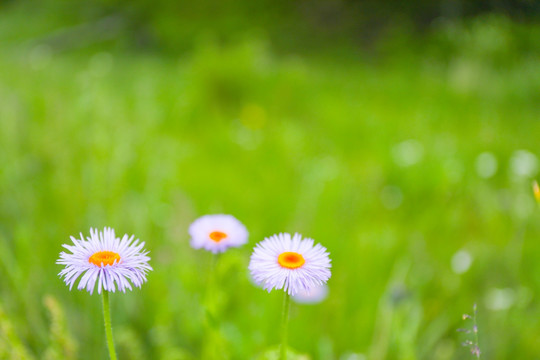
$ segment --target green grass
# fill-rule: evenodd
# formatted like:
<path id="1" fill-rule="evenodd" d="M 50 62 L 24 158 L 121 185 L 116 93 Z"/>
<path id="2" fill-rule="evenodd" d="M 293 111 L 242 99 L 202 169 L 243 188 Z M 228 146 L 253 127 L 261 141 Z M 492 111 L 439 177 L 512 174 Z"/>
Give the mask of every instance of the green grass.
<path id="1" fill-rule="evenodd" d="M 289 345 L 314 359 L 359 359 L 353 354 L 363 354 L 369 359 L 465 359 L 469 356 L 456 329 L 469 325 L 460 318 L 478 302 L 480 346 L 486 359 L 532 359 L 539 354 L 540 313 L 539 212 L 531 194 L 531 180 L 538 172 L 522 149 L 539 156 L 540 76 L 537 52 L 474 42 L 479 30 L 461 30 L 458 47 L 444 56 L 428 51 L 418 54 L 396 49 L 386 61 L 364 61 L 351 57 L 276 55 L 264 41 L 254 40 L 221 47 L 210 41 L 201 41 L 190 54 L 182 58 L 95 49 L 61 52 L 43 45 L 7 45 L 0 52 L 0 358 L 36 357 L 90 359 L 107 358 L 100 297 L 77 291 L 69 292 L 57 275 L 61 268 L 54 263 L 70 235 L 87 234 L 89 227 L 113 226 L 119 233 L 134 234 L 148 245 L 154 270 L 141 290 L 111 296 L 114 330 L 120 359 L 198 359 L 219 344 L 223 358 L 251 359 L 278 345 L 282 293 L 267 293 L 250 284 L 247 267 L 252 247 L 266 236 L 286 230 L 312 237 L 329 249 L 333 263 L 329 298 L 319 306 L 292 306 Z M 222 315 L 219 334 L 207 337 L 202 303 L 211 255 L 190 248 L 187 227 L 198 216 L 210 213 L 231 213 L 245 223 L 251 233 L 249 245 L 223 253 L 218 263 L 216 305 Z M 477 173 L 478 154 L 489 151 L 497 160 L 497 172 L 487 179 Z M 453 255 L 464 248 L 474 257 L 469 271 L 457 275 L 450 266 Z M 516 164 L 526 167 L 523 175 L 516 174 Z M 433 40 L 433 49 L 442 48 L 442 40 Z"/>

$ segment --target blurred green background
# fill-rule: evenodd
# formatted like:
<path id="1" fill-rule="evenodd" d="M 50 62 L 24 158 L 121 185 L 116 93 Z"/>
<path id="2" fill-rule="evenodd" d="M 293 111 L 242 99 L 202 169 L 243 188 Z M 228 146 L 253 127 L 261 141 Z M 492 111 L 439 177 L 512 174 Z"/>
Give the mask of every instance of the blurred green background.
<path id="1" fill-rule="evenodd" d="M 279 343 L 280 292 L 267 293 L 251 284 L 246 268 L 253 245 L 276 232 L 298 232 L 328 247 L 333 263 L 329 297 L 319 305 L 293 305 L 289 344 L 310 359 L 472 359 L 461 343 L 468 337 L 455 329 L 472 327 L 463 317 L 477 302 L 480 344 L 484 359 L 540 359 L 540 211 L 532 195 L 531 182 L 539 173 L 540 99 L 540 40 L 539 3 L 535 1 L 458 2 L 448 1 L 265 1 L 257 2 L 89 1 L 85 2 L 49 1 L 10 1 L 0 3 L 0 359 L 106 359 L 100 296 L 69 290 L 57 276 L 62 267 L 54 264 L 69 236 L 108 225 L 146 241 L 154 269 L 143 289 L 112 296 L 114 330 L 120 359 L 250 359 L 260 357 Z M 241 220 L 250 229 L 250 244 L 221 255 L 216 271 L 220 289 L 214 299 L 219 311 L 219 331 L 209 334 L 202 304 L 212 256 L 190 248 L 187 227 L 196 217 L 211 213 L 229 213 Z"/>

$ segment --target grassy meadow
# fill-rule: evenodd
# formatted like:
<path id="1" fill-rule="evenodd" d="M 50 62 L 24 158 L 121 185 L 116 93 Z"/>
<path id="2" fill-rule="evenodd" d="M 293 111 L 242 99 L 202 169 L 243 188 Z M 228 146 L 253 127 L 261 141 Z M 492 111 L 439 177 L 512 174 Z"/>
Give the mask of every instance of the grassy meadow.
<path id="1" fill-rule="evenodd" d="M 473 359 L 461 344 L 468 336 L 456 330 L 473 326 L 461 317 L 478 304 L 479 341 L 483 359 L 540 359 L 540 213 L 530 186 L 540 170 L 540 48 L 534 41 L 540 30 L 532 25 L 518 25 L 499 17 L 481 18 L 465 24 L 445 24 L 420 43 L 410 39 L 381 44 L 376 56 L 360 55 L 351 50 L 277 51 L 265 36 L 251 35 L 228 44 L 203 36 L 183 56 L 162 56 L 153 52 L 119 51 L 104 43 L 60 50 L 27 34 L 8 34 L 8 27 L 21 19 L 3 13 L 0 28 L 0 359 L 106 359 L 100 296 L 68 289 L 57 275 L 62 267 L 54 263 L 70 235 L 88 234 L 89 228 L 109 226 L 145 241 L 154 270 L 141 289 L 111 295 L 114 333 L 120 359 L 257 359 L 278 345 L 282 292 L 267 293 L 252 284 L 246 267 L 254 244 L 277 232 L 298 232 L 328 247 L 333 264 L 328 299 L 317 305 L 292 305 L 289 344 L 305 359 L 372 360 L 395 359 Z M 187 228 L 195 218 L 212 213 L 234 214 L 251 231 L 248 245 L 222 253 L 215 268 L 218 290 L 212 295 L 219 317 L 209 332 L 202 302 L 211 265 L 211 253 L 190 248 Z"/>

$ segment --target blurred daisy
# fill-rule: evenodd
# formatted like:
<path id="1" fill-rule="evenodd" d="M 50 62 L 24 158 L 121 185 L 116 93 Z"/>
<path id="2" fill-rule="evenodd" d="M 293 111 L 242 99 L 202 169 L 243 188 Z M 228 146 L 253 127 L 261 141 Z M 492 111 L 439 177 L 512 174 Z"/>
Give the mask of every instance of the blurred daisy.
<path id="1" fill-rule="evenodd" d="M 189 227 L 189 233 L 191 237 L 191 246 L 196 249 L 203 248 L 214 253 L 224 252 L 228 247 L 237 247 L 246 243 L 248 238 L 248 231 L 244 225 L 232 215 L 225 215 L 219 214 L 217 215 L 205 215 L 195 220 Z"/>
<path id="2" fill-rule="evenodd" d="M 321 302 L 325 300 L 328 294 L 328 286 L 325 284 L 320 286 L 314 287 L 306 291 L 304 290 L 300 291 L 295 295 L 291 298 L 297 303 L 304 304 L 316 304 Z"/>
<path id="3" fill-rule="evenodd" d="M 290 295 L 294 295 L 300 292 L 306 292 L 327 282 L 331 275 L 330 269 L 331 265 L 326 248 L 319 244 L 314 245 L 314 241 L 308 238 L 302 239 L 301 235 L 296 234 L 292 237 L 287 233 L 280 233 L 264 240 L 256 245 L 250 260 L 249 269 L 255 282 L 269 292 L 273 289 L 283 289 Z"/>
<path id="4" fill-rule="evenodd" d="M 150 259 L 147 255 L 148 251 L 143 250 L 144 242 L 139 243 L 139 240 L 133 241 L 134 236 L 124 235 L 122 239 L 116 237 L 113 228 L 104 228 L 103 232 L 90 228 L 90 236 L 86 241 L 81 233 L 81 239 L 71 238 L 73 245 L 62 245 L 72 253 L 61 252 L 57 263 L 66 266 L 59 274 L 71 290 L 77 279 L 81 277 L 77 287 L 80 290 L 85 289 L 92 295 L 97 281 L 97 290 L 100 294 L 102 290 L 115 292 L 117 286 L 120 291 L 125 292 L 126 288 L 132 290 L 131 283 L 139 288 L 146 280 L 146 273 L 152 269 L 148 263 Z"/>

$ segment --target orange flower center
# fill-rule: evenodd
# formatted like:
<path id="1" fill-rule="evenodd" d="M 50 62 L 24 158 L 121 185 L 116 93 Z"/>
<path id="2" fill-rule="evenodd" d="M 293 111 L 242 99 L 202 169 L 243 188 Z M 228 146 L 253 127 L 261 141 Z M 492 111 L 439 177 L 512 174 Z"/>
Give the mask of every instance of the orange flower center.
<path id="1" fill-rule="evenodd" d="M 214 231 L 209 234 L 210 239 L 217 243 L 218 242 L 219 242 L 227 237 L 227 234 L 224 233 L 220 231 Z"/>
<path id="2" fill-rule="evenodd" d="M 95 253 L 91 256 L 90 257 L 88 261 L 93 264 L 100 267 L 108 265 L 112 265 L 116 262 L 117 263 L 119 263 L 121 258 L 119 254 L 111 251 L 100 251 Z"/>
<path id="3" fill-rule="evenodd" d="M 300 267 L 304 265 L 305 261 L 304 257 L 300 254 L 295 252 L 282 252 L 278 257 L 278 262 L 281 267 L 291 269 L 295 269 Z"/>

